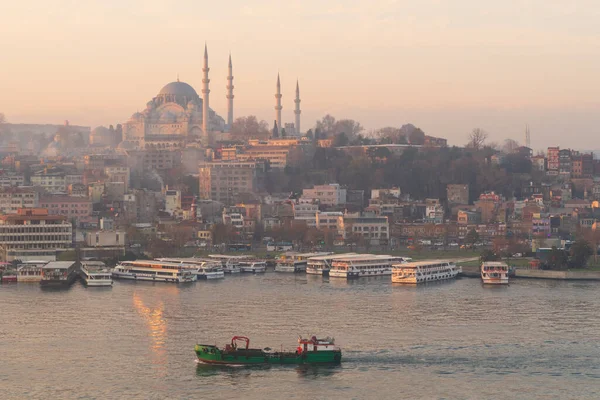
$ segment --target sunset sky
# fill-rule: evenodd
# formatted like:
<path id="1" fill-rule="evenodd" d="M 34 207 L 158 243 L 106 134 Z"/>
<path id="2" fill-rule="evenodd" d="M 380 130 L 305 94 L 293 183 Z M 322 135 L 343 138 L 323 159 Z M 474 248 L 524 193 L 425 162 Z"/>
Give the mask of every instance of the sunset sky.
<path id="1" fill-rule="evenodd" d="M 179 74 L 181 80 L 191 84 L 200 94 L 203 46 L 207 41 L 210 59 L 211 107 L 226 117 L 225 81 L 228 52 L 232 54 L 235 80 L 235 117 L 254 114 L 272 124 L 276 74 L 281 73 L 283 96 L 283 120 L 292 123 L 295 80 L 300 78 L 303 129 L 307 129 L 326 113 L 358 120 L 368 129 L 414 123 L 430 135 L 447 137 L 451 144 L 463 144 L 471 128 L 480 127 L 490 132 L 492 140 L 499 141 L 509 137 L 522 142 L 526 123 L 530 126 L 534 149 L 554 144 L 576 148 L 600 148 L 593 140 L 600 132 L 600 1 L 515 0 L 511 2 L 471 0 L 367 0 L 240 1 L 76 0 L 4 1 L 0 9 L 0 109 L 11 123 L 60 123 L 67 118 L 73 124 L 94 126 L 123 123 Z"/>

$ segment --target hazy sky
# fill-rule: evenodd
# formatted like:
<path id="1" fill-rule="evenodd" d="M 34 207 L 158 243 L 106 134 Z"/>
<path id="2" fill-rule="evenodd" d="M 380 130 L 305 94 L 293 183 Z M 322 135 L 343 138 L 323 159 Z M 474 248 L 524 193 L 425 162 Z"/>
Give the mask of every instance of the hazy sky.
<path id="1" fill-rule="evenodd" d="M 254 114 L 272 124 L 276 73 L 281 72 L 284 121 L 292 122 L 295 79 L 300 78 L 304 130 L 325 114 L 358 120 L 369 129 L 412 122 L 429 134 L 447 137 L 454 144 L 463 144 L 469 131 L 476 126 L 487 130 L 496 142 L 508 137 L 523 141 L 525 123 L 530 125 L 533 148 L 555 143 L 562 146 L 599 148 L 594 139 L 600 131 L 600 1 L 596 0 L 529 0 L 497 1 L 469 0 L 366 0 L 286 0 L 169 1 L 159 0 L 4 0 L 0 6 L 0 109 L 11 122 L 36 122 L 59 123 L 68 118 L 73 124 L 97 126 L 120 123 L 145 105 L 165 84 L 179 77 L 200 92 L 203 45 L 208 42 L 211 73 L 211 107 L 226 117 L 225 81 L 228 51 L 232 52 L 235 81 L 235 116 Z"/>

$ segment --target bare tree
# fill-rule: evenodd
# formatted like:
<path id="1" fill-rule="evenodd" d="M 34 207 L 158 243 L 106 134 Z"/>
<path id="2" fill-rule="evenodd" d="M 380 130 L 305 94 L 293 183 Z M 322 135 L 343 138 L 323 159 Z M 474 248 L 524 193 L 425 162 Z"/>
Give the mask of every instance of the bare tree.
<path id="1" fill-rule="evenodd" d="M 237 118 L 233 123 L 231 129 L 231 137 L 241 139 L 256 138 L 261 139 L 268 138 L 269 134 L 268 126 L 267 122 L 263 120 L 258 121 L 257 116 L 251 115 L 250 116 L 242 117 Z"/>
<path id="2" fill-rule="evenodd" d="M 488 133 L 483 130 L 484 129 L 478 128 L 474 128 L 476 129 L 473 129 L 469 136 L 469 141 L 467 145 L 467 146 L 476 150 L 482 149 L 488 137 Z"/>
<path id="3" fill-rule="evenodd" d="M 0 124 L 2 124 L 6 122 L 6 119 L 4 113 L 0 113 Z"/>
<path id="4" fill-rule="evenodd" d="M 517 150 L 520 146 L 518 142 L 512 139 L 505 139 L 503 147 L 503 151 L 508 154 L 513 153 Z"/>
<path id="5" fill-rule="evenodd" d="M 321 120 L 316 122 L 315 129 L 316 130 L 325 135 L 325 137 L 330 136 L 334 134 L 334 128 L 336 124 L 336 118 L 329 114 L 326 114 Z"/>

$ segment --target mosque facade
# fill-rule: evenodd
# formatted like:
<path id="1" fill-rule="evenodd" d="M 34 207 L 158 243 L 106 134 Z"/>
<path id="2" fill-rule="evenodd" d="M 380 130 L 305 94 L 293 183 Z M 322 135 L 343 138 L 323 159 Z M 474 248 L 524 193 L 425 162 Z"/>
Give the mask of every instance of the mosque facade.
<path id="1" fill-rule="evenodd" d="M 206 145 L 213 143 L 215 135 L 228 131 L 233 119 L 233 83 L 231 56 L 229 60 L 229 74 L 227 78 L 228 122 L 209 107 L 209 93 L 210 95 L 208 72 L 208 53 L 205 46 L 203 75 L 202 98 L 192 86 L 178 80 L 165 85 L 155 97 L 147 103 L 144 111 L 134 113 L 128 121 L 123 124 L 123 141 L 119 146 L 124 149 L 171 149 L 184 148 L 186 144 L 194 142 Z"/>

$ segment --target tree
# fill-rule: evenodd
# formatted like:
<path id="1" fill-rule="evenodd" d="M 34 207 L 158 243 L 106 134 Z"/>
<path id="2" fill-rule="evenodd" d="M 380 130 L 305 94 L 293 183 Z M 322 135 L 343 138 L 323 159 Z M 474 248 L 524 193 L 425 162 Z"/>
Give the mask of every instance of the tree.
<path id="1" fill-rule="evenodd" d="M 555 246 L 553 246 L 550 252 L 546 263 L 549 268 L 555 270 L 561 270 L 566 268 L 568 260 L 567 254 L 563 249 L 559 249 Z"/>
<path id="2" fill-rule="evenodd" d="M 489 249 L 484 249 L 480 256 L 480 261 L 483 262 L 493 261 L 497 261 L 499 260 L 499 256 L 493 251 Z"/>
<path id="3" fill-rule="evenodd" d="M 0 113 L 0 124 L 4 124 L 6 122 L 6 118 L 4 113 Z"/>
<path id="4" fill-rule="evenodd" d="M 309 129 L 306 133 L 306 137 L 309 139 L 313 140 L 314 138 L 313 132 L 312 129 Z"/>
<path id="5" fill-rule="evenodd" d="M 484 145 L 486 140 L 487 140 L 488 136 L 487 132 L 480 128 L 474 128 L 469 135 L 469 141 L 467 147 L 477 150 L 481 149 Z"/>
<path id="6" fill-rule="evenodd" d="M 423 145 L 425 142 L 425 135 L 424 133 L 421 129 L 417 128 L 412 132 L 411 132 L 408 138 L 411 145 Z"/>
<path id="7" fill-rule="evenodd" d="M 334 117 L 329 114 L 326 114 L 321 120 L 316 122 L 315 129 L 317 131 L 322 135 L 326 137 L 332 135 L 334 130 L 334 127 L 336 123 L 336 121 L 335 117 Z"/>
<path id="8" fill-rule="evenodd" d="M 364 127 L 358 122 L 351 119 L 344 119 L 336 122 L 333 128 L 333 136 L 341 133 L 345 133 L 349 140 L 353 140 L 364 131 Z"/>
<path id="9" fill-rule="evenodd" d="M 476 230 L 475 229 L 471 229 L 467 234 L 465 238 L 465 241 L 472 246 L 480 241 L 480 236 Z"/>
<path id="10" fill-rule="evenodd" d="M 281 136 L 282 138 L 286 138 L 287 135 L 284 127 L 283 129 L 282 127 L 281 132 Z"/>
<path id="11" fill-rule="evenodd" d="M 237 118 L 232 124 L 230 132 L 232 138 L 244 140 L 251 138 L 265 139 L 269 137 L 268 124 L 265 120 L 258 121 L 257 116 L 251 115 L 249 116 Z"/>
<path id="12" fill-rule="evenodd" d="M 337 134 L 336 134 L 333 139 L 332 146 L 336 147 L 347 146 L 349 143 L 349 139 L 345 132 L 341 132 Z"/>
<path id="13" fill-rule="evenodd" d="M 574 267 L 579 268 L 584 268 L 586 265 L 589 258 L 593 253 L 592 247 L 589 242 L 582 238 L 580 238 L 571 246 L 570 250 L 571 260 Z"/>
<path id="14" fill-rule="evenodd" d="M 520 146 L 518 142 L 512 139 L 506 139 L 504 142 L 503 149 L 502 147 L 503 152 L 508 153 L 506 154 L 514 153 Z"/>
<path id="15" fill-rule="evenodd" d="M 275 119 L 274 124 L 274 125 L 271 132 L 272 138 L 278 138 L 279 136 L 279 129 L 277 125 L 277 121 Z"/>

